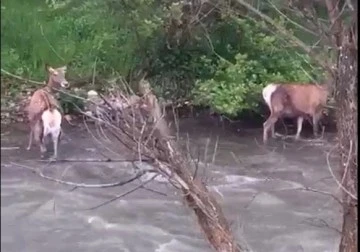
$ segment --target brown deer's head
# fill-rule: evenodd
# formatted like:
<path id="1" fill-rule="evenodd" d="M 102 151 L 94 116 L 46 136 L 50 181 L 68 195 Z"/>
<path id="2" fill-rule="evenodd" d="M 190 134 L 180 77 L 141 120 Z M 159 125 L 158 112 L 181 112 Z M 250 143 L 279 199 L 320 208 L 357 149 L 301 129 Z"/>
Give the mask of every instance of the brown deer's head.
<path id="1" fill-rule="evenodd" d="M 60 87 L 64 88 L 68 88 L 70 85 L 68 81 L 65 78 L 66 71 L 67 67 L 65 66 L 57 68 L 53 68 L 48 65 L 46 65 L 46 70 L 48 71 L 49 75 L 48 85 L 55 88 L 60 88 Z"/>

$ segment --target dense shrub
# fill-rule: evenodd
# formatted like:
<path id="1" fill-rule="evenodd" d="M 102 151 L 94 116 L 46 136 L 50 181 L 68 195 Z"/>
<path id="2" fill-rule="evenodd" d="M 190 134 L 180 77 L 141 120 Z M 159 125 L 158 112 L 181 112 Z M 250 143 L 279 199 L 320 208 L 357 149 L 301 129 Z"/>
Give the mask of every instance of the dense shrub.
<path id="1" fill-rule="evenodd" d="M 287 49 L 281 39 L 273 35 L 266 33 L 261 23 L 256 23 L 246 19 L 236 19 L 232 25 L 236 25 L 242 35 L 238 42 L 240 47 L 233 59 L 229 60 L 221 59 L 213 77 L 205 80 L 197 80 L 194 90 L 194 100 L 200 104 L 209 105 L 216 111 L 230 115 L 235 115 L 245 110 L 252 110 L 256 111 L 261 98 L 261 89 L 267 84 L 273 82 L 284 82 L 288 81 L 305 82 L 310 82 L 315 78 L 318 71 L 308 64 L 309 60 L 308 55 L 301 55 L 294 49 Z"/>

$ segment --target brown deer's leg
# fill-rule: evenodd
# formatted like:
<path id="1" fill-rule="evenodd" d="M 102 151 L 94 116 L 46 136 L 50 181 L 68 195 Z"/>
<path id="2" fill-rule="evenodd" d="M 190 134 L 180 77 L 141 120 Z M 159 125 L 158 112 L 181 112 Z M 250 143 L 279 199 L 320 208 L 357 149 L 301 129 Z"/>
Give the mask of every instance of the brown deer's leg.
<path id="1" fill-rule="evenodd" d="M 277 121 L 278 120 L 278 116 L 275 114 L 271 114 L 268 119 L 264 122 L 263 127 L 263 140 L 264 144 L 266 144 L 268 139 L 268 131 L 273 129 L 274 125 Z"/>
<path id="2" fill-rule="evenodd" d="M 58 146 L 59 138 L 54 136 L 53 141 L 53 145 L 54 153 L 52 157 L 53 159 L 57 159 L 58 151 Z"/>
<path id="3" fill-rule="evenodd" d="M 318 129 L 319 121 L 321 116 L 321 112 L 318 112 L 314 114 L 312 118 L 313 126 L 313 131 L 314 137 L 317 137 L 318 135 Z"/>
<path id="4" fill-rule="evenodd" d="M 35 141 L 39 144 L 41 155 L 41 157 L 44 157 L 45 152 L 46 152 L 45 137 L 43 133 L 42 121 L 38 121 L 34 126 L 34 137 Z"/>
<path id="5" fill-rule="evenodd" d="M 297 141 L 300 137 L 300 134 L 302 130 L 302 127 L 304 118 L 300 116 L 300 117 L 297 118 L 297 132 L 295 138 Z"/>
<path id="6" fill-rule="evenodd" d="M 29 142 L 27 148 L 25 149 L 30 150 L 31 149 L 34 132 L 33 134 L 33 126 L 30 126 L 30 127 Z"/>
<path id="7" fill-rule="evenodd" d="M 277 137 L 275 135 L 275 122 L 271 127 L 272 138 L 273 138 Z"/>
<path id="8" fill-rule="evenodd" d="M 46 147 L 45 142 L 43 137 L 40 141 L 40 149 L 41 157 L 43 158 L 45 155 L 46 151 Z"/>
<path id="9" fill-rule="evenodd" d="M 71 115 L 66 114 L 68 115 L 64 115 L 64 117 L 63 117 L 68 124 L 72 126 L 74 126 L 76 125 L 72 123 L 71 120 L 72 120 L 70 116 Z"/>

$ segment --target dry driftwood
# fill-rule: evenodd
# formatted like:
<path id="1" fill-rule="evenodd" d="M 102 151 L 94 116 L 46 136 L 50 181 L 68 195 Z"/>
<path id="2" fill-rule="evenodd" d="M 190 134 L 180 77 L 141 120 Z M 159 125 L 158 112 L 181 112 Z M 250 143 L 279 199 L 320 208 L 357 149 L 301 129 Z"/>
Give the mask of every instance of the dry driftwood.
<path id="1" fill-rule="evenodd" d="M 138 101 L 127 108 L 121 110 L 116 108 L 103 97 L 108 109 L 113 110 L 107 112 L 101 117 L 102 123 L 107 130 L 111 135 L 112 139 L 119 141 L 131 150 L 138 154 L 140 160 L 143 159 L 151 160 L 154 167 L 158 173 L 167 178 L 170 183 L 182 191 L 185 200 L 188 206 L 192 208 L 198 220 L 200 226 L 209 242 L 216 251 L 229 252 L 251 251 L 249 247 L 245 244 L 237 244 L 232 233 L 220 206 L 201 180 L 193 176 L 195 168 L 194 163 L 187 155 L 183 154 L 171 132 L 166 121 L 163 116 L 159 103 L 155 95 L 151 91 L 149 83 L 145 80 L 141 80 L 139 89 L 142 95 Z"/>

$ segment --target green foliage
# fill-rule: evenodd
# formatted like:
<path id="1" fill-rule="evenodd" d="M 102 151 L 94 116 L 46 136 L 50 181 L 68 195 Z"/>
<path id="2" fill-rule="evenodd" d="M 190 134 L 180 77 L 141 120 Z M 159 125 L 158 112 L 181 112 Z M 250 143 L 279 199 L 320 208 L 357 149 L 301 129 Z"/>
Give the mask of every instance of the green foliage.
<path id="1" fill-rule="evenodd" d="M 133 0 L 115 1 L 105 0 L 83 1 L 71 1 L 78 4 L 68 9 L 65 1 L 47 1 L 50 5 L 46 5 L 45 1 L 29 1 L 16 0 L 2 2 L 1 35 L 2 42 L 1 47 L 2 67 L 17 74 L 38 78 L 44 77 L 44 63 L 48 62 L 55 66 L 65 64 L 69 65 L 69 71 L 79 76 L 91 76 L 96 62 L 96 73 L 105 76 L 110 76 L 116 72 L 125 76 L 141 59 L 142 55 L 139 53 L 153 36 L 162 23 L 161 18 L 157 15 L 158 11 L 152 6 L 154 1 L 150 0 Z"/>
<path id="2" fill-rule="evenodd" d="M 255 23 L 246 19 L 240 20 L 238 18 L 237 23 L 242 35 L 239 41 L 239 50 L 234 59 L 230 61 L 223 59 L 220 61 L 216 72 L 212 78 L 205 80 L 198 80 L 193 91 L 195 101 L 199 104 L 205 105 L 209 105 L 216 111 L 234 116 L 245 110 L 256 110 L 261 99 L 261 89 L 267 84 L 273 82 L 310 82 L 312 77 L 309 73 L 316 74 L 316 71 L 311 68 L 308 63 L 309 60 L 307 56 L 298 54 L 295 49 L 289 50 L 283 47 L 284 43 L 276 36 L 265 33 L 261 23 Z"/>
<path id="3" fill-rule="evenodd" d="M 109 79 L 115 75 L 126 77 L 135 69 L 146 67 L 152 86 L 157 94 L 167 99 L 191 98 L 200 104 L 210 106 L 218 112 L 234 115 L 246 109 L 255 110 L 261 99 L 260 91 L 265 84 L 272 81 L 310 81 L 307 72 L 316 79 L 317 69 L 310 68 L 308 56 L 299 54 L 294 48 L 285 48 L 286 42 L 268 32 L 264 23 L 225 16 L 205 20 L 206 26 L 197 24 L 192 25 L 183 30 L 177 26 L 172 34 L 181 34 L 179 43 L 174 42 L 178 37 L 169 38 L 170 34 L 168 28 L 170 17 L 181 21 L 181 5 L 169 5 L 169 1 L 143 0 L 124 0 L 120 1 L 106 0 L 35 0 L 31 1 L 19 0 L 7 0 L 2 2 L 1 17 L 1 67 L 14 74 L 42 81 L 45 77 L 44 62 L 55 66 L 68 65 L 68 79 L 96 75 Z M 62 97 L 64 109 L 72 111 L 72 100 Z M 20 89 L 14 82 L 9 89 L 14 90 Z"/>
<path id="4" fill-rule="evenodd" d="M 107 78 L 117 75 L 127 76 L 128 72 L 143 60 L 146 54 L 147 48 L 151 48 L 155 42 L 155 36 L 162 24 L 161 11 L 154 7 L 155 0 L 125 0 L 121 1 L 103 0 L 94 0 L 90 1 L 82 0 L 62 1 L 52 0 L 48 1 L 40 0 L 29 1 L 21 0 L 2 1 L 1 18 L 1 68 L 17 75 L 32 79 L 43 81 L 47 76 L 44 66 L 45 62 L 55 67 L 67 64 L 68 68 L 67 79 L 92 76 L 94 71 L 96 75 Z M 61 94 L 60 101 L 66 113 L 74 110 L 74 103 L 82 105 L 77 101 Z M 20 83 L 12 82 L 8 89 L 16 92 L 25 88 Z"/>
<path id="5" fill-rule="evenodd" d="M 169 49 L 165 43 L 165 38 L 159 41 L 156 49 L 151 56 L 153 59 L 151 71 L 154 76 L 155 88 L 156 92 L 165 98 L 191 98 L 196 79 L 206 80 L 212 77 L 218 69 L 219 61 L 219 55 L 223 58 L 232 59 L 239 50 L 238 42 L 239 36 L 236 24 L 228 22 L 228 20 L 220 20 L 213 23 L 211 27 L 207 30 L 201 27 L 192 27 L 192 36 L 186 40 L 185 44 L 175 46 Z"/>
<path id="6" fill-rule="evenodd" d="M 59 98 L 61 107 L 63 109 L 63 113 L 67 114 L 71 114 L 79 112 L 79 109 L 83 111 L 84 109 L 84 100 L 71 96 L 61 93 Z M 84 98 L 86 98 L 86 96 L 81 97 Z"/>

